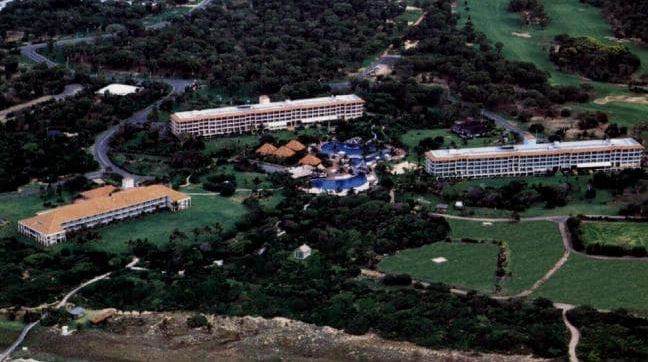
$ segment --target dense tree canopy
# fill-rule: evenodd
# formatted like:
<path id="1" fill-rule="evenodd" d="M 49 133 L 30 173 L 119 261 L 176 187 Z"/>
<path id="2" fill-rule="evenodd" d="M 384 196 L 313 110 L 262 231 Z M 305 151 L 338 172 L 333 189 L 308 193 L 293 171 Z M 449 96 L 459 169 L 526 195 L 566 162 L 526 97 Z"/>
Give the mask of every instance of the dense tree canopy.
<path id="1" fill-rule="evenodd" d="M 260 92 L 275 92 L 285 85 L 303 81 L 336 79 L 344 76 L 345 72 L 356 68 L 367 58 L 385 48 L 397 33 L 397 26 L 392 20 L 403 11 L 404 7 L 391 0 L 337 0 L 333 3 L 323 0 L 308 1 L 260 0 L 245 2 L 224 0 L 213 2 L 209 8 L 190 17 L 175 20 L 172 25 L 160 30 L 150 31 L 142 36 L 122 36 L 93 45 L 85 45 L 67 50 L 74 60 L 113 68 L 147 70 L 156 73 L 179 73 L 183 75 L 211 79 L 216 84 L 236 89 L 247 83 Z"/>
<path id="2" fill-rule="evenodd" d="M 622 45 L 607 45 L 591 37 L 570 37 L 569 35 L 563 34 L 555 37 L 555 43 L 550 52 L 550 59 L 563 70 L 579 73 L 594 80 L 614 82 L 627 82 L 635 71 L 639 68 L 641 62 L 639 58 L 628 50 L 628 48 Z"/>
<path id="3" fill-rule="evenodd" d="M 87 32 L 100 32 L 106 30 L 106 27 L 112 24 L 125 24 L 140 19 L 152 10 L 151 5 L 152 1 L 134 1 L 132 5 L 125 1 L 111 0 L 107 1 L 95 0 L 22 0 L 10 2 L 0 13 L 0 34 L 9 31 L 21 30 L 36 36 L 49 36 Z"/>

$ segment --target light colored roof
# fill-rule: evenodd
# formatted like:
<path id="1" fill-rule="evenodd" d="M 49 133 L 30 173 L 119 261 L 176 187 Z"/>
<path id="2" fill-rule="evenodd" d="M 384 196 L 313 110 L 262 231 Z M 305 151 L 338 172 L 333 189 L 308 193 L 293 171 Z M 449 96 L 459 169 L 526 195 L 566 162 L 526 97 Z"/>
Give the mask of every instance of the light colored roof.
<path id="1" fill-rule="evenodd" d="M 256 150 L 256 153 L 264 156 L 273 154 L 277 149 L 275 146 L 269 143 L 266 143 L 264 144 Z"/>
<path id="2" fill-rule="evenodd" d="M 114 193 L 109 196 L 93 198 L 83 202 L 62 206 L 54 209 L 45 211 L 40 213 L 36 216 L 26 219 L 20 220 L 19 223 L 36 231 L 46 235 L 64 231 L 62 224 L 71 221 L 84 217 L 98 215 L 107 212 L 124 208 L 139 203 L 160 198 L 160 197 L 167 196 L 174 202 L 190 198 L 189 196 L 162 185 L 152 185 L 149 186 L 133 188 Z"/>
<path id="3" fill-rule="evenodd" d="M 298 152 L 303 150 L 306 148 L 302 143 L 298 141 L 293 139 L 294 140 L 289 141 L 285 146 L 296 152 Z"/>
<path id="4" fill-rule="evenodd" d="M 576 153 L 594 151 L 601 151 L 613 149 L 643 149 L 642 145 L 632 138 L 621 138 L 619 139 L 578 141 L 545 143 L 531 143 L 511 146 L 493 147 L 450 149 L 427 151 L 426 158 L 433 160 L 446 160 L 497 157 L 524 156 L 552 154 Z"/>
<path id="5" fill-rule="evenodd" d="M 291 157 L 295 155 L 295 152 L 289 148 L 285 146 L 282 146 L 276 150 L 273 154 L 274 156 L 282 158 L 287 158 Z"/>
<path id="6" fill-rule="evenodd" d="M 87 200 L 99 197 L 104 197 L 108 196 L 117 189 L 117 188 L 111 185 L 108 185 L 86 191 L 82 192 L 79 194 L 83 199 Z"/>
<path id="7" fill-rule="evenodd" d="M 306 244 L 302 244 L 298 249 L 300 251 L 306 253 L 304 252 L 309 252 L 313 250 Z"/>
<path id="8" fill-rule="evenodd" d="M 107 93 L 109 94 L 123 96 L 138 92 L 140 89 L 139 87 L 123 84 L 114 83 L 109 85 L 102 88 L 95 93 L 101 95 Z"/>
<path id="9" fill-rule="evenodd" d="M 298 163 L 301 165 L 318 166 L 322 161 L 317 157 L 313 155 L 309 154 L 300 159 Z"/>
<path id="10" fill-rule="evenodd" d="M 172 114 L 171 119 L 177 122 L 184 122 L 210 118 L 218 118 L 222 116 L 229 115 L 247 114 L 277 111 L 283 111 L 339 104 L 365 103 L 363 99 L 354 94 L 348 95 L 343 95 L 295 100 L 289 100 L 276 102 L 248 105 L 243 105 L 191 111 L 179 112 Z"/>

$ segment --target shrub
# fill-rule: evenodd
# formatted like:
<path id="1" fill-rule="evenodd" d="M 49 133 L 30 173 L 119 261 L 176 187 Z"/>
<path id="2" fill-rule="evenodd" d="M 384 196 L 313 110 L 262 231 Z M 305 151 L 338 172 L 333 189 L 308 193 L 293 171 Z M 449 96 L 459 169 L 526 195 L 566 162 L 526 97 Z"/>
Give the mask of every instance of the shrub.
<path id="1" fill-rule="evenodd" d="M 189 317 L 187 321 L 187 325 L 188 327 L 193 329 L 198 328 L 205 327 L 209 325 L 209 323 L 207 319 L 204 315 L 200 314 L 195 314 L 190 317 Z"/>

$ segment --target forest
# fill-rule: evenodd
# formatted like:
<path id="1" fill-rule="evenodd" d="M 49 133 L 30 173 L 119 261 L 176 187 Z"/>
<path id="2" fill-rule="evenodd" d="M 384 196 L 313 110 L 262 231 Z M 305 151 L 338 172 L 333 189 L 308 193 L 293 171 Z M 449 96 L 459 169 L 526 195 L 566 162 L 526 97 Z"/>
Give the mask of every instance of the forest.
<path id="1" fill-rule="evenodd" d="M 120 36 L 91 45 L 81 45 L 66 49 L 73 61 L 98 66 L 152 72 L 158 74 L 174 74 L 211 80 L 212 84 L 234 91 L 246 86 L 258 93 L 275 93 L 285 85 L 310 80 L 334 80 L 342 78 L 350 71 L 357 69 L 362 62 L 385 49 L 398 34 L 398 25 L 392 20 L 404 11 L 404 6 L 389 0 L 368 1 L 337 0 L 333 3 L 323 0 L 304 2 L 295 0 L 285 1 L 278 0 L 243 2 L 225 0 L 213 2 L 208 11 L 199 12 L 187 18 L 176 19 L 171 26 L 158 30 L 151 30 L 140 36 Z"/>
<path id="2" fill-rule="evenodd" d="M 58 94 L 63 90 L 66 83 L 70 78 L 64 69 L 58 67 L 50 68 L 44 65 L 39 65 L 29 68 L 19 68 L 18 63 L 8 56 L 5 61 L 0 55 L 0 63 L 4 68 L 4 77 L 0 77 L 0 110 L 46 95 Z"/>
<path id="3" fill-rule="evenodd" d="M 532 25 L 536 24 L 545 27 L 549 22 L 549 18 L 545 11 L 541 1 L 539 0 L 511 0 L 508 6 L 508 11 L 517 13 L 521 13 L 522 16 L 526 25 Z"/>
<path id="4" fill-rule="evenodd" d="M 120 26 L 137 27 L 142 27 L 139 20 L 149 13 L 163 10 L 163 2 L 159 2 L 160 6 L 152 7 L 153 1 L 138 1 L 131 5 L 127 1 L 75 0 L 23 0 L 10 2 L 0 13 L 0 38 L 6 31 L 24 31 L 29 36 L 41 37 L 90 32 L 105 32 L 110 25 L 122 24 Z"/>
<path id="5" fill-rule="evenodd" d="M 648 17 L 648 3 L 644 0 L 626 0 L 622 1 L 612 0 L 579 0 L 582 2 L 587 3 L 601 8 L 603 13 L 610 23 L 614 32 L 616 37 L 621 38 L 636 38 L 648 44 L 648 23 L 646 20 Z"/>
<path id="6" fill-rule="evenodd" d="M 640 67 L 641 63 L 640 59 L 623 45 L 607 45 L 591 37 L 571 37 L 565 33 L 554 37 L 554 44 L 550 52 L 550 60 L 563 70 L 570 72 L 577 73 L 594 80 L 609 82 L 628 82 L 631 78 L 632 74 Z"/>

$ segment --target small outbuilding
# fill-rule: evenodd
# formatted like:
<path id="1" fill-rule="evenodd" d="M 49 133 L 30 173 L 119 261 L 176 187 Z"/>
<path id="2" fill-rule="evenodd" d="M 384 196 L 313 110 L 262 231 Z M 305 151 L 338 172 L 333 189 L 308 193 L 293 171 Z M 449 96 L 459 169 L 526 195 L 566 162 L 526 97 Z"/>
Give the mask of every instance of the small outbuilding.
<path id="1" fill-rule="evenodd" d="M 108 94 L 109 95 L 124 96 L 136 93 L 142 89 L 139 87 L 123 84 L 114 83 L 109 85 L 98 90 L 96 93 L 101 96 Z"/>
<path id="2" fill-rule="evenodd" d="M 312 250 L 307 244 L 303 244 L 298 248 L 294 251 L 294 258 L 298 260 L 304 260 L 308 258 L 312 254 Z"/>
<path id="3" fill-rule="evenodd" d="M 456 201 L 454 205 L 454 208 L 457 210 L 463 210 L 465 206 L 463 202 L 461 201 Z"/>
<path id="4" fill-rule="evenodd" d="M 443 213 L 443 214 L 447 213 L 449 208 L 448 204 L 447 204 L 440 203 L 436 205 L 435 210 L 438 213 Z"/>

